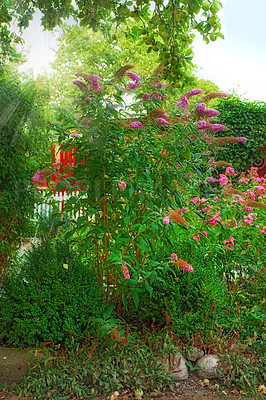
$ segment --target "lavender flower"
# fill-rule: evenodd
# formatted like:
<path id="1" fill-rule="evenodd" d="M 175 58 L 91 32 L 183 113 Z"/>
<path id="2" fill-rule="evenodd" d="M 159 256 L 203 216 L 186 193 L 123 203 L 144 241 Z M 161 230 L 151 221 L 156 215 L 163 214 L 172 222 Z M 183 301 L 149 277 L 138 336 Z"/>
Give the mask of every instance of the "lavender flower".
<path id="1" fill-rule="evenodd" d="M 135 82 L 138 83 L 141 78 L 142 77 L 139 77 L 136 73 L 132 72 L 127 72 L 126 75 Z"/>
<path id="2" fill-rule="evenodd" d="M 202 90 L 200 89 L 194 89 L 192 90 L 187 92 L 183 95 L 187 98 L 190 98 L 191 97 L 202 93 Z"/>

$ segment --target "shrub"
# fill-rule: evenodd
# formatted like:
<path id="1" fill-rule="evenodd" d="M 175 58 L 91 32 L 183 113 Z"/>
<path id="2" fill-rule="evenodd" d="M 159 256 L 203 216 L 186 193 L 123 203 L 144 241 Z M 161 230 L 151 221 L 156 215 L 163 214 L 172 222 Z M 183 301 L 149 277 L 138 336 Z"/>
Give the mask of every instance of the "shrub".
<path id="1" fill-rule="evenodd" d="M 105 307 L 100 298 L 100 290 L 93 271 L 88 264 L 84 262 L 72 251 L 66 243 L 61 241 L 53 242 L 48 240 L 30 251 L 19 272 L 11 272 L 5 276 L 1 289 L 0 304 L 0 338 L 3 342 L 11 345 L 20 346 L 27 344 L 32 345 L 45 341 L 57 343 L 62 341 L 67 346 L 71 345 L 71 341 L 80 342 L 88 335 L 88 322 L 91 316 L 100 316 Z"/>

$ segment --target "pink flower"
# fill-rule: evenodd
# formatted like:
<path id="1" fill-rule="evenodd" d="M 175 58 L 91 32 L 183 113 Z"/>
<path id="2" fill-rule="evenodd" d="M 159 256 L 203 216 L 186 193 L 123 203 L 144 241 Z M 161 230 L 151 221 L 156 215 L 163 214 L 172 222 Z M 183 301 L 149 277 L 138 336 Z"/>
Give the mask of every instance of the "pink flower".
<path id="1" fill-rule="evenodd" d="M 247 224 L 251 226 L 254 219 L 255 221 L 257 218 L 257 214 L 255 213 L 252 214 L 247 215 L 249 216 L 244 216 L 244 220 Z"/>
<path id="2" fill-rule="evenodd" d="M 57 163 L 53 163 L 52 166 L 54 171 L 59 171 L 59 170 L 61 163 L 59 162 L 55 162 Z"/>
<path id="3" fill-rule="evenodd" d="M 202 93 L 202 90 L 200 89 L 193 89 L 187 92 L 182 96 L 186 96 L 184 97 L 189 98 L 191 97 Z"/>
<path id="4" fill-rule="evenodd" d="M 79 138 L 81 137 L 81 135 L 77 133 L 73 133 L 70 135 L 72 138 L 76 138 L 74 137 Z"/>
<path id="5" fill-rule="evenodd" d="M 252 207 L 248 206 L 244 206 L 243 209 L 243 211 L 248 212 L 253 212 L 254 209 Z"/>
<path id="6" fill-rule="evenodd" d="M 123 263 L 122 267 L 121 268 L 124 278 L 125 279 L 130 279 L 130 276 L 128 268 L 126 264 L 127 263 Z"/>
<path id="7" fill-rule="evenodd" d="M 227 167 L 225 173 L 226 174 L 230 175 L 234 175 L 235 173 L 235 171 L 233 167 Z"/>
<path id="8" fill-rule="evenodd" d="M 156 83 L 155 87 L 159 89 L 160 89 L 164 86 L 163 85 L 161 82 L 157 82 L 159 83 Z"/>
<path id="9" fill-rule="evenodd" d="M 97 91 L 99 90 L 99 83 L 96 81 L 92 81 L 91 84 L 91 89 Z"/>
<path id="10" fill-rule="evenodd" d="M 221 215 L 220 217 L 217 213 L 215 216 L 205 220 L 210 223 L 211 225 L 215 225 L 218 223 L 216 222 L 221 220 Z"/>
<path id="11" fill-rule="evenodd" d="M 180 100 L 179 102 L 173 104 L 177 107 L 187 108 L 188 104 L 189 106 L 189 102 L 187 98 L 188 97 L 186 97 L 183 95 L 181 95 Z"/>
<path id="12" fill-rule="evenodd" d="M 42 172 L 40 171 L 38 171 L 33 175 L 32 180 L 36 182 L 44 179 L 44 176 Z"/>
<path id="13" fill-rule="evenodd" d="M 159 126 L 160 125 L 168 125 L 169 123 L 166 119 L 162 118 L 157 118 L 157 120 L 156 120 Z"/>
<path id="14" fill-rule="evenodd" d="M 193 202 L 198 206 L 200 205 L 200 198 L 196 197 L 195 197 L 190 200 Z"/>
<path id="15" fill-rule="evenodd" d="M 215 162 L 215 158 L 213 157 L 211 157 L 211 158 L 208 162 L 209 165 L 211 165 Z"/>
<path id="16" fill-rule="evenodd" d="M 241 177 L 238 181 L 238 183 L 243 183 L 247 184 L 249 182 L 249 178 L 247 177 Z"/>
<path id="17" fill-rule="evenodd" d="M 215 200 L 213 201 L 219 201 L 219 197 L 217 196 L 216 195 L 213 199 Z"/>
<path id="18" fill-rule="evenodd" d="M 234 246 L 234 241 L 236 240 L 232 237 L 230 237 L 229 240 L 229 246 L 232 247 Z"/>
<path id="19" fill-rule="evenodd" d="M 125 189 L 127 185 L 124 181 L 120 181 L 122 182 L 118 183 L 118 187 L 121 189 Z"/>
<path id="20" fill-rule="evenodd" d="M 150 94 L 146 93 L 144 93 L 142 97 L 142 99 L 148 100 L 149 98 L 150 100 Z"/>
<path id="21" fill-rule="evenodd" d="M 171 259 L 172 261 L 176 261 L 178 258 L 176 253 L 172 253 L 171 255 Z"/>
<path id="22" fill-rule="evenodd" d="M 126 83 L 126 84 L 129 89 L 129 90 L 133 90 L 140 86 L 140 84 L 134 81 L 132 82 L 130 82 Z"/>
<path id="23" fill-rule="evenodd" d="M 165 217 L 163 220 L 163 222 L 166 226 L 167 225 L 171 222 L 170 221 L 169 217 Z"/>
<path id="24" fill-rule="evenodd" d="M 245 137 L 237 137 L 236 140 L 237 138 L 237 142 L 239 142 L 243 143 L 247 141 L 247 138 Z"/>
<path id="25" fill-rule="evenodd" d="M 247 196 L 250 200 L 254 201 L 255 199 L 255 194 L 253 190 L 252 192 L 249 188 L 246 193 L 246 198 Z"/>
<path id="26" fill-rule="evenodd" d="M 216 178 L 212 177 L 208 177 L 204 180 L 206 181 L 213 182 L 217 182 L 218 180 Z"/>
<path id="27" fill-rule="evenodd" d="M 259 231 L 264 234 L 266 233 L 266 226 L 264 226 L 262 230 Z"/>
<path id="28" fill-rule="evenodd" d="M 228 183 L 228 177 L 227 179 L 226 175 L 222 174 L 220 174 L 220 181 L 219 179 L 220 185 L 227 185 Z"/>
<path id="29" fill-rule="evenodd" d="M 135 73 L 133 72 L 127 72 L 126 75 L 135 82 L 138 83 L 141 78 Z"/>
<path id="30" fill-rule="evenodd" d="M 206 237 L 207 237 L 207 232 L 206 231 L 202 231 L 201 234 Z"/>
<path id="31" fill-rule="evenodd" d="M 200 235 L 197 235 L 193 236 L 193 238 L 197 243 L 200 239 Z"/>
<path id="32" fill-rule="evenodd" d="M 215 133 L 222 130 L 227 130 L 229 129 L 225 126 L 220 124 L 215 124 L 211 125 L 209 129 L 214 133 Z"/>
<path id="33" fill-rule="evenodd" d="M 193 267 L 189 264 L 188 263 L 183 265 L 180 267 L 184 270 L 188 271 L 189 272 L 193 272 Z"/>
<path id="34" fill-rule="evenodd" d="M 129 126 L 129 127 L 133 129 L 137 129 L 141 127 L 142 125 L 142 123 L 138 121 L 134 121 L 130 123 Z"/>

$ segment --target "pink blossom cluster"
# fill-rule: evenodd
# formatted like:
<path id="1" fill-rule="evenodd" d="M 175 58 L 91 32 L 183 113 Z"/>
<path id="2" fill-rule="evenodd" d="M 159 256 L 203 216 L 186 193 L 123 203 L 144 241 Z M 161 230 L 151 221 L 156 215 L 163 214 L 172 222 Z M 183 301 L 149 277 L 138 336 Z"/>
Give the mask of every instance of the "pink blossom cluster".
<path id="1" fill-rule="evenodd" d="M 226 175 L 224 174 L 220 174 L 220 178 L 219 180 L 220 186 L 223 185 L 227 185 L 228 183 L 228 179 Z"/>
<path id="2" fill-rule="evenodd" d="M 141 85 L 137 82 L 133 81 L 131 82 L 127 82 L 126 85 L 127 86 L 129 90 L 133 90 L 140 86 Z"/>
<path id="3" fill-rule="evenodd" d="M 216 178 L 212 177 L 207 177 L 205 180 L 205 181 L 210 182 L 218 182 L 218 180 Z"/>
<path id="4" fill-rule="evenodd" d="M 239 204 L 243 205 L 244 201 L 245 201 L 244 197 L 237 194 L 235 194 L 233 200 L 231 201 L 231 205 L 234 206 Z"/>
<path id="5" fill-rule="evenodd" d="M 126 75 L 133 81 L 137 83 L 140 81 L 141 77 L 136 74 L 137 73 L 131 72 L 127 72 Z"/>
<path id="6" fill-rule="evenodd" d="M 168 125 L 169 123 L 170 122 L 163 118 L 157 118 L 157 120 L 156 120 L 159 126 L 160 125 Z"/>
<path id="7" fill-rule="evenodd" d="M 217 214 L 216 215 L 208 219 L 205 220 L 210 223 L 212 225 L 216 225 L 218 221 L 222 220 L 221 219 L 221 216 Z"/>
<path id="8" fill-rule="evenodd" d="M 160 94 L 158 91 L 154 91 L 149 94 L 150 93 L 144 93 L 142 97 L 142 99 L 147 100 L 149 100 L 153 98 L 153 97 L 157 99 L 155 100 L 162 100 L 168 95 L 164 94 Z"/>
<path id="9" fill-rule="evenodd" d="M 163 222 L 166 226 L 167 225 L 171 222 L 170 221 L 169 217 L 165 217 L 163 220 Z"/>
<path id="10" fill-rule="evenodd" d="M 40 171 L 38 171 L 33 175 L 32 180 L 36 182 L 41 180 L 45 179 L 44 174 Z"/>
<path id="11" fill-rule="evenodd" d="M 237 227 L 238 223 L 237 225 L 237 221 L 236 218 L 233 218 L 233 222 L 231 219 L 229 219 L 226 221 L 226 225 L 227 227 L 231 227 L 232 226 Z"/>
<path id="12" fill-rule="evenodd" d="M 193 89 L 189 91 L 184 94 L 183 97 L 184 95 L 187 99 L 191 97 L 202 93 L 202 90 L 200 89 Z"/>
<path id="13" fill-rule="evenodd" d="M 257 185 L 259 186 L 254 186 L 254 189 L 256 189 L 257 193 L 260 198 L 264 197 L 265 189 L 266 188 L 262 185 Z"/>
<path id="14" fill-rule="evenodd" d="M 217 110 L 213 109 L 206 109 L 206 104 L 204 103 L 199 103 L 196 108 L 194 112 L 199 117 L 210 117 L 217 116 L 221 113 Z"/>
<path id="15" fill-rule="evenodd" d="M 200 239 L 200 235 L 194 235 L 193 238 L 197 243 Z"/>
<path id="16" fill-rule="evenodd" d="M 244 206 L 243 209 L 244 212 L 253 212 L 254 210 L 252 207 L 248 206 Z"/>
<path id="17" fill-rule="evenodd" d="M 261 233 L 266 234 L 266 226 L 264 226 L 262 230 L 260 230 Z"/>
<path id="18" fill-rule="evenodd" d="M 252 201 L 256 200 L 255 199 L 255 192 L 252 190 L 248 189 L 246 193 L 245 197 Z"/>
<path id="19" fill-rule="evenodd" d="M 134 121 L 130 123 L 129 126 L 131 129 L 137 129 L 142 127 L 142 123 L 139 121 Z"/>
<path id="20" fill-rule="evenodd" d="M 182 109 L 187 109 L 187 107 L 189 104 L 189 102 L 186 96 L 182 95 L 181 96 L 179 102 L 175 103 L 174 102 L 174 106 L 184 108 Z"/>
<path id="21" fill-rule="evenodd" d="M 61 164 L 60 162 L 56 162 L 52 164 L 53 170 L 55 171 L 59 171 Z"/>
<path id="22" fill-rule="evenodd" d="M 244 176 L 242 176 L 238 181 L 238 183 L 243 183 L 247 184 L 249 182 L 249 178 Z"/>
<path id="23" fill-rule="evenodd" d="M 121 270 L 123 274 L 124 279 L 130 279 L 130 276 L 128 268 L 126 264 L 127 263 L 123 263 L 122 268 L 121 266 Z"/>
<path id="24" fill-rule="evenodd" d="M 223 241 L 223 243 L 225 246 L 228 242 L 229 247 L 234 247 L 235 241 L 236 240 L 232 237 L 230 237 L 228 241 L 226 240 Z"/>
<path id="25" fill-rule="evenodd" d="M 201 121 L 197 122 L 193 125 L 195 126 L 197 130 L 202 131 L 202 130 L 206 130 L 212 133 L 216 133 L 220 131 L 227 130 L 229 129 L 225 126 L 220 124 L 211 124 L 210 122 L 203 120 Z"/>
<path id="26" fill-rule="evenodd" d="M 118 187 L 121 189 L 125 189 L 127 185 L 126 182 L 122 181 L 118 183 Z"/>
<path id="27" fill-rule="evenodd" d="M 225 173 L 227 175 L 236 175 L 235 172 L 234 168 L 232 167 L 227 167 Z"/>
<path id="28" fill-rule="evenodd" d="M 186 263 L 184 264 L 180 267 L 184 270 L 185 270 L 189 272 L 193 272 L 193 268 L 190 264 Z"/>
<path id="29" fill-rule="evenodd" d="M 172 261 L 176 261 L 178 258 L 177 254 L 176 253 L 172 253 L 171 255 L 171 259 Z"/>
<path id="30" fill-rule="evenodd" d="M 252 213 L 247 216 L 244 216 L 244 220 L 246 224 L 247 223 L 250 227 L 252 225 L 253 221 L 257 219 L 257 215 L 256 213 Z"/>

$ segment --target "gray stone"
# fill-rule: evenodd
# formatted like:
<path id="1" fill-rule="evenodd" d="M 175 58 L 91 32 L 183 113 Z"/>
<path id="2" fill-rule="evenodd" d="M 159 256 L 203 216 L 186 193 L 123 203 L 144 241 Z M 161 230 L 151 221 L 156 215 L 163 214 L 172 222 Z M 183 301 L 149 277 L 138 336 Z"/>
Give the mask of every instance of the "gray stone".
<path id="1" fill-rule="evenodd" d="M 171 359 L 170 368 L 169 368 L 173 375 L 175 381 L 185 380 L 188 379 L 189 374 L 187 364 L 186 366 L 186 361 L 182 354 L 179 352 L 178 352 L 174 354 L 174 355 Z"/>
<path id="2" fill-rule="evenodd" d="M 188 360 L 194 362 L 200 358 L 202 358 L 204 355 L 204 351 L 201 349 L 191 346 L 186 349 L 186 355 Z"/>
<path id="3" fill-rule="evenodd" d="M 6 384 L 12 383 L 16 380 L 27 374 L 30 368 L 30 361 L 33 353 L 29 353 L 30 348 L 23 350 L 15 348 L 11 348 L 2 346 L 0 348 L 0 384 L 8 383 Z"/>
<path id="4" fill-rule="evenodd" d="M 218 364 L 220 360 L 220 357 L 216 355 L 207 355 L 203 357 L 199 359 L 198 359 L 196 363 L 196 364 L 201 368 L 196 370 L 197 375 L 202 379 L 213 379 L 218 377 L 217 370 Z"/>

